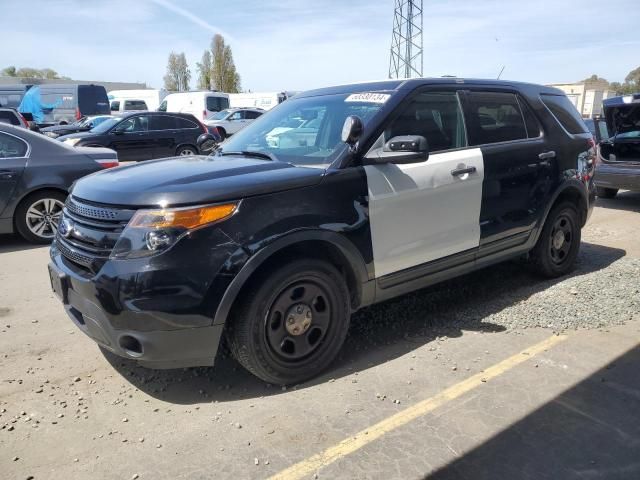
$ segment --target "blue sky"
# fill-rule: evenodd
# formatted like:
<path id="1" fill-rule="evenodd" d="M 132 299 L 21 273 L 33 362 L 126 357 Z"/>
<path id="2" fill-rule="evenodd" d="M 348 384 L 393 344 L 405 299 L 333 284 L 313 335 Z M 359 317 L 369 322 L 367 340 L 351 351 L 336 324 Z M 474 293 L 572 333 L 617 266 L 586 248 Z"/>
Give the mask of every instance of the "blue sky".
<path id="1" fill-rule="evenodd" d="M 387 77 L 394 0 L 111 0 L 68 0 L 48 1 L 0 0 L 4 40 L 0 55 L 0 68 L 9 65 L 53 68 L 62 74 L 83 80 L 144 81 L 154 87 L 161 87 L 168 53 L 172 50 L 186 53 L 195 85 L 195 66 L 214 33 L 221 32 L 232 47 L 243 88 L 255 91 L 301 90 L 326 85 L 383 78 Z M 456 75 L 461 76 L 495 78 L 504 64 L 506 68 L 501 78 L 543 83 L 576 81 L 595 73 L 611 81 L 622 81 L 627 73 L 640 65 L 640 7 L 637 0 L 437 0 L 425 0 L 425 76 Z"/>

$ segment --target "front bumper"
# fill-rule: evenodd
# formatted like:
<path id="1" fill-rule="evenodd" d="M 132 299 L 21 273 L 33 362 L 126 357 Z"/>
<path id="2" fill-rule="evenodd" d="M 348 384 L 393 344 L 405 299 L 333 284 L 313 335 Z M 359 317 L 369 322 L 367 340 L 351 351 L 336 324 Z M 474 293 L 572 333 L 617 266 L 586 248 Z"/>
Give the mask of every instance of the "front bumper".
<path id="1" fill-rule="evenodd" d="M 224 327 L 223 323 L 213 325 L 213 318 L 218 300 L 233 276 L 212 267 L 228 256 L 228 251 L 219 250 L 219 258 L 208 263 L 196 258 L 201 268 L 185 263 L 178 254 L 178 261 L 157 261 L 155 265 L 147 259 L 136 261 L 110 261 L 95 275 L 74 266 L 57 250 L 55 241 L 51 250 L 50 275 L 54 291 L 62 301 L 68 315 L 77 327 L 102 347 L 122 357 L 134 360 L 145 367 L 162 369 L 213 365 Z"/>

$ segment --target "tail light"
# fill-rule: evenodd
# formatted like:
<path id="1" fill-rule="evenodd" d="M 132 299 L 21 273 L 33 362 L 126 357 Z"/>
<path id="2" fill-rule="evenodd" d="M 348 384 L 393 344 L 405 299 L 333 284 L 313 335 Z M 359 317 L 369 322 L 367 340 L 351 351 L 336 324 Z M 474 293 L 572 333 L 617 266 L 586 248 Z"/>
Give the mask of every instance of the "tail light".
<path id="1" fill-rule="evenodd" d="M 104 169 L 116 167 L 120 166 L 119 165 L 119 161 L 116 159 L 96 159 L 98 160 L 94 160 L 101 165 Z"/>
<path id="2" fill-rule="evenodd" d="M 202 122 L 198 121 L 199 124 L 202 129 L 203 133 L 208 133 L 208 129 Z"/>
<path id="3" fill-rule="evenodd" d="M 82 117 L 82 115 L 78 107 L 76 110 L 76 112 L 75 116 L 76 120 L 80 120 Z"/>
<path id="4" fill-rule="evenodd" d="M 18 115 L 20 120 L 25 128 L 29 128 L 29 124 L 25 118 L 21 113 L 17 112 L 17 116 Z"/>

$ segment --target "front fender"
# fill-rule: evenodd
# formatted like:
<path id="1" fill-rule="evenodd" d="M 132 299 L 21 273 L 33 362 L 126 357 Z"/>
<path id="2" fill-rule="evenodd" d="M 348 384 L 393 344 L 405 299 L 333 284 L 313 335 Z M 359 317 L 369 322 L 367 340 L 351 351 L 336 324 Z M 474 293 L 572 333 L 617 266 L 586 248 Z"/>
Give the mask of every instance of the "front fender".
<path id="1" fill-rule="evenodd" d="M 356 281 L 363 289 L 360 295 L 360 304 L 368 304 L 373 302 L 373 290 L 366 287 L 369 283 L 367 267 L 362 256 L 356 247 L 345 237 L 335 232 L 315 229 L 304 229 L 285 234 L 279 237 L 265 240 L 263 245 L 249 258 L 228 286 L 219 303 L 215 314 L 213 324 L 224 324 L 232 307 L 242 288 L 260 266 L 271 257 L 286 248 L 305 241 L 319 241 L 324 242 L 338 249 L 349 264 L 356 277 Z"/>

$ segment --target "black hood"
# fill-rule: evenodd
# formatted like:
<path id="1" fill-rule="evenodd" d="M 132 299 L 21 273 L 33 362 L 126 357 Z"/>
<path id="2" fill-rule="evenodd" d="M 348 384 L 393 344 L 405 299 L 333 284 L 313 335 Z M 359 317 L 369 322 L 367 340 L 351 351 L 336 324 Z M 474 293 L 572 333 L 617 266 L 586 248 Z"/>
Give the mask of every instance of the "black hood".
<path id="1" fill-rule="evenodd" d="M 635 95 L 608 99 L 603 101 L 604 112 L 606 119 L 607 126 L 611 135 L 635 131 L 640 131 L 640 94 Z"/>
<path id="2" fill-rule="evenodd" d="M 56 125 L 48 127 L 42 128 L 39 130 L 42 132 L 52 132 L 60 134 L 64 134 L 64 132 L 77 132 L 87 130 L 86 127 L 81 127 L 77 125 L 69 124 L 67 125 Z"/>
<path id="3" fill-rule="evenodd" d="M 65 139 L 80 138 L 84 138 L 89 137 L 96 136 L 96 134 L 89 131 L 85 131 L 87 132 L 82 132 L 74 133 L 66 135 L 63 135 L 57 138 L 57 140 L 62 141 L 67 140 Z"/>
<path id="4" fill-rule="evenodd" d="M 318 168 L 296 167 L 287 163 L 236 156 L 188 156 L 146 162 L 139 164 L 104 170 L 79 180 L 75 185 L 72 192 L 74 196 L 85 200 L 106 204 L 140 207 L 147 206 L 171 206 L 203 204 L 244 198 L 257 195 L 314 185 L 320 182 L 325 171 Z"/>

